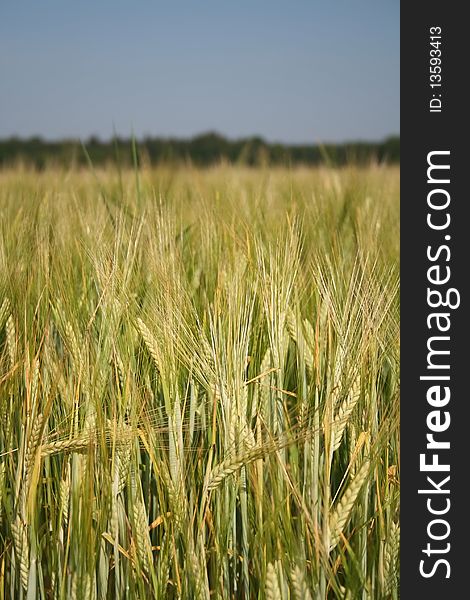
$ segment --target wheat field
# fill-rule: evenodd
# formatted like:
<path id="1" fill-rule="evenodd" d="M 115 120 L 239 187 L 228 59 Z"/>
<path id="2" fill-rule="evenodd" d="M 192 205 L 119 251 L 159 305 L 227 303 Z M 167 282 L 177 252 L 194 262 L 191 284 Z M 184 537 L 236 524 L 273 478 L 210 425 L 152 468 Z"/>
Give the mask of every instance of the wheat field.
<path id="1" fill-rule="evenodd" d="M 49 169 L 34 174 L 21 167 L 0 172 L 0 599 L 103 599 L 140 598 L 310 600 L 330 598 L 399 598 L 399 171 L 393 167 L 343 168 L 255 168 L 223 165 L 203 170 L 187 167 L 132 170 L 69 171 Z"/>

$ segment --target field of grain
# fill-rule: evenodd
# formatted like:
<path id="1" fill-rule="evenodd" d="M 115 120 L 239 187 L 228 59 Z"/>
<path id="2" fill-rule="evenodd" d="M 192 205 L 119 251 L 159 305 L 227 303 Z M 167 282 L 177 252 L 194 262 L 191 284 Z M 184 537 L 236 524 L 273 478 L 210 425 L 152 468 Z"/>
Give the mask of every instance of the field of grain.
<path id="1" fill-rule="evenodd" d="M 398 598 L 399 506 L 399 169 L 375 166 L 365 169 L 251 169 L 223 166 L 200 171 L 189 167 L 133 171 L 68 172 L 50 169 L 37 174 L 20 169 L 0 172 L 0 599 L 237 598 L 278 600 Z"/>

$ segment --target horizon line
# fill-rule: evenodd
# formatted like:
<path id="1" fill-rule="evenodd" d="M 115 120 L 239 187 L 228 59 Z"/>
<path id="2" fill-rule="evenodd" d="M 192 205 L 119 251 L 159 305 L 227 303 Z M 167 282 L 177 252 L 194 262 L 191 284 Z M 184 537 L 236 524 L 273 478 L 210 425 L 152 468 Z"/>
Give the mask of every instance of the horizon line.
<path id="1" fill-rule="evenodd" d="M 185 136 L 174 135 L 144 134 L 139 136 L 115 134 L 111 136 L 104 136 L 94 133 L 83 136 L 68 136 L 48 137 L 42 134 L 21 135 L 17 134 L 12 134 L 5 136 L 0 136 L 0 143 L 11 141 L 27 142 L 36 141 L 47 144 L 54 143 L 94 143 L 107 144 L 114 141 L 130 142 L 134 140 L 139 143 L 151 140 L 181 142 L 189 142 L 209 137 L 216 137 L 231 143 L 256 140 L 267 145 L 277 145 L 294 147 L 309 146 L 337 145 L 382 143 L 388 140 L 400 138 L 400 133 L 391 133 L 379 138 L 351 138 L 338 141 L 324 140 L 297 142 L 292 142 L 268 139 L 259 134 L 255 134 L 233 137 L 226 135 L 215 130 L 209 129 L 196 134 Z"/>

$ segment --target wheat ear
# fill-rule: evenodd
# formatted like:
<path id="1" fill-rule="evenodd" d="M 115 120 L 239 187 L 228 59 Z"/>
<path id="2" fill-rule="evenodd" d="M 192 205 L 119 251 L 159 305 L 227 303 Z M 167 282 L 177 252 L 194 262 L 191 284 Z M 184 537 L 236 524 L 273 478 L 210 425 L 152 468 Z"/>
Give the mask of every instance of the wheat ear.
<path id="1" fill-rule="evenodd" d="M 11 311 L 11 306 L 8 298 L 4 298 L 4 299 L 0 308 L 0 330 L 4 325 L 6 320 Z"/>
<path id="2" fill-rule="evenodd" d="M 12 315 L 10 315 L 7 320 L 6 325 L 6 335 L 7 347 L 8 355 L 10 363 L 10 367 L 13 367 L 16 362 L 16 333 L 14 321 Z"/>
<path id="3" fill-rule="evenodd" d="M 398 570 L 398 561 L 400 541 L 400 526 L 392 521 L 390 530 L 390 534 L 385 546 L 385 553 L 384 557 L 386 576 L 386 585 L 385 594 L 390 594 L 397 584 Z"/>
<path id="4" fill-rule="evenodd" d="M 155 338 L 150 331 L 143 321 L 139 318 L 137 318 L 137 328 L 142 337 L 147 348 L 156 366 L 157 370 L 161 370 L 160 369 L 159 353 L 157 343 Z"/>
<path id="5" fill-rule="evenodd" d="M 304 575 L 297 564 L 292 570 L 292 584 L 294 595 L 295 600 L 311 600 L 311 595 L 309 590 L 306 585 Z"/>
<path id="6" fill-rule="evenodd" d="M 361 389 L 359 376 L 357 377 L 347 397 L 341 405 L 333 421 L 332 431 L 334 436 L 333 443 L 333 451 L 337 450 L 341 444 L 346 426 L 353 411 L 360 397 Z"/>
<path id="7" fill-rule="evenodd" d="M 212 472 L 212 475 L 207 486 L 208 490 L 214 490 L 228 477 L 236 472 L 244 466 L 260 458 L 266 454 L 268 450 L 265 445 L 262 447 L 256 447 L 244 454 L 227 459 L 216 465 Z"/>
<path id="8" fill-rule="evenodd" d="M 277 572 L 275 566 L 271 563 L 269 563 L 267 569 L 266 581 L 265 590 L 266 600 L 281 600 L 282 597 L 278 579 Z"/>
<path id="9" fill-rule="evenodd" d="M 20 569 L 20 573 L 21 583 L 24 590 L 27 590 L 29 575 L 29 551 L 27 534 L 26 529 L 26 524 L 17 516 L 15 520 L 11 525 L 12 538 L 16 556 L 17 556 Z"/>
<path id="10" fill-rule="evenodd" d="M 352 510 L 357 497 L 368 474 L 370 463 L 366 460 L 353 479 L 339 501 L 337 506 L 329 519 L 330 543 L 330 551 L 334 549 L 338 543 Z"/>
<path id="11" fill-rule="evenodd" d="M 64 452 L 77 452 L 85 449 L 89 446 L 90 440 L 86 438 L 76 438 L 67 440 L 52 442 L 42 445 L 41 449 L 41 453 L 42 457 L 50 456 Z"/>

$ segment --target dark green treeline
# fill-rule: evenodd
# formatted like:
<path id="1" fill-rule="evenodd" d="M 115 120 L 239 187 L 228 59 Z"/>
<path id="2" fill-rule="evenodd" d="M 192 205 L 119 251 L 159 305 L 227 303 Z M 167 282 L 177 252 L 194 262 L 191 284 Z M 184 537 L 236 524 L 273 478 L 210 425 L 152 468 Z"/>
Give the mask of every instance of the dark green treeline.
<path id="1" fill-rule="evenodd" d="M 0 140 L 0 168 L 21 163 L 33 168 L 42 169 L 50 165 L 66 167 L 86 165 L 90 160 L 94 166 L 102 166 L 112 163 L 128 166 L 135 164 L 135 159 L 144 164 L 155 165 L 165 163 L 175 164 L 190 163 L 199 166 L 208 166 L 223 161 L 250 166 L 265 165 L 315 165 L 324 163 L 339 166 L 347 164 L 367 164 L 374 162 L 398 163 L 400 156 L 400 137 L 390 137 L 381 142 L 350 142 L 342 144 L 308 145 L 290 145 L 275 143 L 269 143 L 258 137 L 230 140 L 216 133 L 208 133 L 188 139 L 147 137 L 134 143 L 131 139 L 118 138 L 108 141 L 102 141 L 95 137 L 88 138 L 83 144 L 77 140 L 47 141 L 37 137 L 25 139 L 13 138 Z"/>

